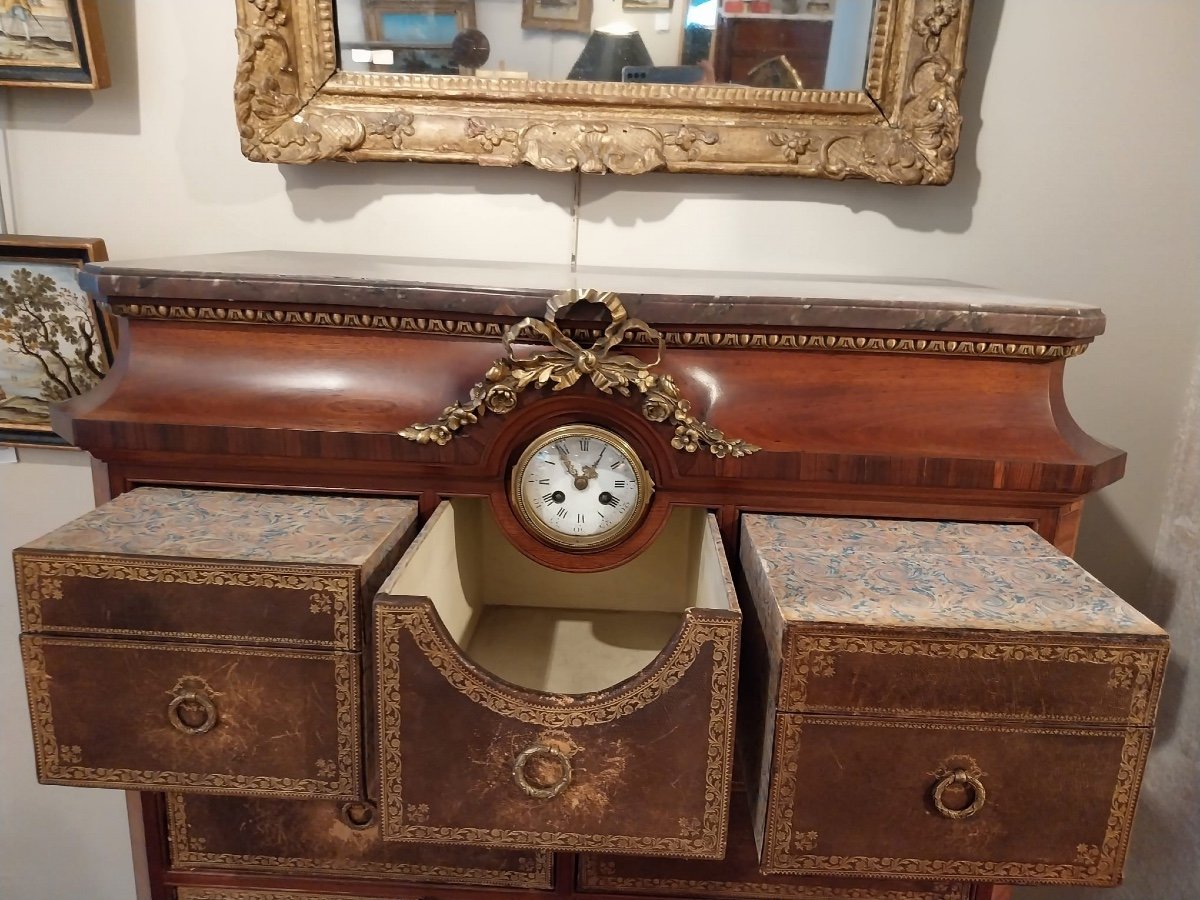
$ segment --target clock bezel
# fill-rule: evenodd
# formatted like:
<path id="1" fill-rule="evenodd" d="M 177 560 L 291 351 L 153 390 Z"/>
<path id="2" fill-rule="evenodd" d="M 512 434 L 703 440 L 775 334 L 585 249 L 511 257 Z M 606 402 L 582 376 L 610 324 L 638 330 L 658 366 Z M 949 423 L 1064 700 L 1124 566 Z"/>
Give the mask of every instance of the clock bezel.
<path id="1" fill-rule="evenodd" d="M 627 439 L 610 429 L 589 423 L 579 422 L 555 427 L 532 439 L 518 457 L 510 472 L 508 488 L 509 504 L 522 527 L 541 542 L 558 550 L 573 552 L 587 552 L 609 549 L 628 538 L 643 521 L 649 508 L 655 485 L 647 467 Z M 599 535 L 569 535 L 556 531 L 545 524 L 529 509 L 521 490 L 522 476 L 532 458 L 540 451 L 565 437 L 589 437 L 606 442 L 626 458 L 637 482 L 638 498 L 635 506 L 622 525 Z"/>

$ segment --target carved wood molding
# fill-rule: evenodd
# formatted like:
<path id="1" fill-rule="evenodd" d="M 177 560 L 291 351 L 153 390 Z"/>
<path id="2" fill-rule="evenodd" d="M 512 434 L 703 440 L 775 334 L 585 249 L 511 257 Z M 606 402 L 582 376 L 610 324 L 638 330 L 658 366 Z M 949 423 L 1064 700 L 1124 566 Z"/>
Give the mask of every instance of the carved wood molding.
<path id="1" fill-rule="evenodd" d="M 896 184 L 943 184 L 951 180 L 962 120 L 958 105 L 971 0 L 877 0 L 864 91 L 796 91 L 703 85 L 632 85 L 592 82 L 516 81 L 457 76 L 448 90 L 447 79 L 421 75 L 381 75 L 337 71 L 333 0 L 238 0 L 238 53 L 235 106 L 243 153 L 252 161 L 305 164 L 328 159 L 351 161 L 373 159 L 457 162 L 509 167 L 527 164 L 547 171 L 634 174 L 657 170 L 738 174 L 784 174 L 835 179 L 858 177 Z"/>

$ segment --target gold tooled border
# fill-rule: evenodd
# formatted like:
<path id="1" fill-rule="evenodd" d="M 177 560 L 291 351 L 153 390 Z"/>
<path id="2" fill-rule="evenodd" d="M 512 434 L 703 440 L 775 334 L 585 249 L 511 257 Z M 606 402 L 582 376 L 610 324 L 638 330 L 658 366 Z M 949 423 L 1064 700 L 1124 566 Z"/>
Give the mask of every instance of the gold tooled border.
<path id="1" fill-rule="evenodd" d="M 817 634 L 793 627 L 789 628 L 779 704 L 780 711 L 832 714 L 872 714 L 919 717 L 956 717 L 968 712 L 961 709 L 923 709 L 872 708 L 860 706 L 816 705 L 808 702 L 808 680 L 816 663 L 831 673 L 835 653 L 860 653 L 988 660 L 1017 659 L 1103 665 L 1132 671 L 1130 706 L 1126 720 L 1116 720 L 1111 716 L 1064 715 L 1041 711 L 1021 712 L 993 712 L 980 708 L 968 710 L 973 719 L 1010 721 L 1053 722 L 1145 726 L 1152 725 L 1167 655 L 1166 647 L 1127 649 L 1093 645 L 1031 642 L 1028 635 L 1021 636 L 1024 643 L 960 639 L 954 641 Z M 815 654 L 830 654 L 824 660 Z"/>
<path id="2" fill-rule="evenodd" d="M 344 893 L 333 894 L 304 891 L 274 890 L 261 890 L 226 887 L 177 887 L 175 896 L 177 900 L 335 900 L 346 897 Z M 388 900 L 388 898 L 359 895 L 356 900 Z"/>
<path id="3" fill-rule="evenodd" d="M 432 617 L 428 602 L 413 606 L 377 605 L 375 616 L 378 726 L 379 735 L 382 830 L 385 840 L 469 843 L 483 846 L 597 850 L 699 858 L 722 858 L 726 844 L 731 783 L 740 622 L 738 617 L 707 617 L 702 610 L 688 609 L 681 636 L 671 654 L 646 678 L 627 689 L 589 703 L 566 707 L 501 690 L 464 665 Z M 705 812 L 698 835 L 687 837 L 537 832 L 499 828 L 446 827 L 403 823 L 402 750 L 399 734 L 401 664 L 400 633 L 407 630 L 426 658 L 458 692 L 499 715 L 547 727 L 573 728 L 604 723 L 623 717 L 663 697 L 695 661 L 704 645 L 712 644 L 712 669 L 705 783 Z"/>
<path id="4" fill-rule="evenodd" d="M 930 884 L 929 890 L 918 891 L 881 889 L 877 886 L 864 888 L 848 885 L 779 884 L 764 882 L 711 881 L 692 879 L 621 876 L 616 873 L 619 862 L 588 854 L 580 857 L 580 887 L 587 889 L 601 889 L 611 893 L 629 893 L 714 898 L 759 898 L 768 896 L 782 900 L 971 900 L 972 890 L 971 885 L 937 882 Z"/>
<path id="5" fill-rule="evenodd" d="M 519 869 L 494 869 L 459 866 L 428 866 L 410 863 L 368 862 L 345 857 L 328 860 L 248 854 L 214 853 L 204 849 L 204 839 L 194 840 L 186 814 L 187 795 L 172 792 L 168 797 L 168 821 L 172 862 L 174 866 L 276 871 L 281 869 L 338 874 L 402 876 L 411 880 L 497 886 L 516 888 L 551 889 L 553 885 L 553 857 L 551 853 L 538 851 L 518 859 Z"/>
<path id="6" fill-rule="evenodd" d="M 778 716 L 774 761 L 776 766 L 771 786 L 762 872 L 772 874 L 872 875 L 877 877 L 934 878 L 1105 886 L 1115 884 L 1121 876 L 1137 797 L 1153 732 L 1147 728 L 1069 730 L 1060 728 L 1009 727 L 958 722 L 942 723 L 870 720 L 871 727 L 1093 737 L 1098 735 L 1123 736 L 1121 755 L 1102 846 L 1079 844 L 1076 862 L 1060 864 L 1018 862 L 912 859 L 891 857 L 792 855 L 791 851 L 799 770 L 798 752 L 803 725 L 854 725 L 854 720 L 784 714 Z M 818 836 L 816 832 L 805 832 L 815 840 L 801 842 L 799 849 L 810 849 Z"/>
<path id="7" fill-rule="evenodd" d="M 324 567 L 150 559 L 143 557 L 104 555 L 59 555 L 16 551 L 14 557 L 22 629 L 27 632 L 76 634 L 137 635 L 207 641 L 222 641 L 255 644 L 274 644 L 355 651 L 358 647 L 357 597 L 358 571 L 355 567 L 329 566 Z M 212 585 L 284 590 L 325 594 L 332 601 L 329 607 L 309 607 L 313 613 L 332 615 L 331 640 L 194 632 L 183 632 L 46 625 L 42 606 L 62 596 L 62 578 L 87 578 L 203 586 Z"/>
<path id="8" fill-rule="evenodd" d="M 44 783 L 154 791 L 182 787 L 203 792 L 255 796 L 284 796 L 300 798 L 353 799 L 359 794 L 361 750 L 359 724 L 360 692 L 357 654 L 207 646 L 193 646 L 124 641 L 81 640 L 23 635 L 21 644 L 33 731 L 37 773 Z M 128 650 L 131 654 L 148 649 L 186 654 L 200 652 L 231 656 L 285 658 L 323 661 L 332 663 L 336 702 L 335 725 L 337 732 L 337 767 L 332 778 L 293 778 L 90 767 L 80 764 L 78 747 L 65 759 L 56 736 L 44 649 L 47 645 Z"/>
<path id="9" fill-rule="evenodd" d="M 1092 339 L 1060 343 L 1015 339 L 1001 340 L 978 338 L 864 336 L 852 333 L 802 332 L 771 333 L 664 330 L 660 332 L 667 347 L 710 349 L 744 349 L 872 353 L 890 353 L 997 359 L 1046 361 L 1076 357 L 1085 352 Z M 133 319 L 171 320 L 352 329 L 500 340 L 506 327 L 500 323 L 471 321 L 426 316 L 301 310 L 262 307 L 212 306 L 114 301 L 110 308 L 115 315 Z M 576 340 L 596 339 L 601 333 L 596 329 L 564 328 L 564 333 Z M 651 344 L 645 335 L 629 335 L 630 344 Z"/>

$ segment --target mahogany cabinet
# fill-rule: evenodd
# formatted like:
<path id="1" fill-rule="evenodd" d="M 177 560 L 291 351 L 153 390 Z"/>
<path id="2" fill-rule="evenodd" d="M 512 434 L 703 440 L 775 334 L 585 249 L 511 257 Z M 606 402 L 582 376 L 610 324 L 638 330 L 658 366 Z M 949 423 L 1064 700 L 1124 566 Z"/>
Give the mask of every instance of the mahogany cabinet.
<path id="1" fill-rule="evenodd" d="M 763 541 L 763 527 L 823 529 L 818 552 L 854 558 L 845 522 L 903 538 L 891 553 L 905 565 L 966 533 L 1006 542 L 1002 560 L 1019 574 L 1042 566 L 1085 579 L 1070 560 L 1084 497 L 1122 476 L 1124 454 L 1089 437 L 1071 418 L 1062 395 L 1063 367 L 1104 330 L 1101 311 L 951 284 L 577 269 L 272 253 L 91 265 L 82 278 L 120 320 L 119 357 L 105 381 L 54 412 L 55 429 L 96 458 L 97 512 L 18 553 L 27 667 L 44 780 L 129 787 L 141 895 L 154 900 L 307 900 L 313 898 L 713 897 L 984 900 L 1006 894 L 994 881 L 1112 881 L 1118 878 L 1166 650 L 1165 636 L 1100 589 L 1061 633 L 1015 614 L 1056 657 L 1001 665 L 969 648 L 1005 642 L 990 624 L 935 617 L 917 590 L 903 602 L 920 612 L 903 639 L 951 651 L 913 654 L 857 652 L 896 635 L 859 603 L 854 622 L 806 621 L 807 595 L 880 574 L 819 567 L 792 543 Z M 1061 783 L 1032 774 L 1045 758 L 1101 785 L 1119 778 L 1127 802 L 1101 879 L 980 865 L 1013 845 L 962 837 L 990 827 L 1072 834 Z M 913 828 L 888 836 L 891 797 L 845 809 L 839 798 L 872 796 L 837 766 L 848 753 L 890 784 L 906 778 Z M 812 862 L 832 840 L 840 854 L 907 856 L 930 864 L 850 870 Z M 816 580 L 799 591 L 774 587 L 764 568 Z M 835 674 L 799 688 L 815 651 Z M 802 835 L 782 857 L 771 845 L 772 827 Z M 801 773 L 787 797 L 769 775 L 781 767 Z M 341 739 L 348 769 L 318 748 Z M 988 796 L 974 817 L 935 816 L 973 806 Z M 92 778 L 92 764 L 131 776 Z M 169 580 L 112 573 L 173 572 Z M 1050 603 L 1073 604 L 1057 584 Z M 1104 810 L 1093 800 L 1085 833 Z M 797 851 L 812 830 L 817 852 Z"/>

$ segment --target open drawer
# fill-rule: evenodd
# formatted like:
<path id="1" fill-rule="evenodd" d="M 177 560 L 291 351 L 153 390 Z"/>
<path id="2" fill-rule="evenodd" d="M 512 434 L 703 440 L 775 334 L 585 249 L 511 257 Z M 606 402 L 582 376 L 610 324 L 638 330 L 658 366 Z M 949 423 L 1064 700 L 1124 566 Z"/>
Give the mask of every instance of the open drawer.
<path id="1" fill-rule="evenodd" d="M 374 635 L 381 778 L 382 835 L 387 840 L 564 849 L 568 848 L 721 859 L 726 843 L 741 618 L 715 519 L 701 510 L 676 510 L 653 546 L 626 565 L 601 573 L 564 573 L 545 568 L 520 554 L 499 532 L 482 500 L 458 499 L 440 505 L 374 601 Z"/>
<path id="2" fill-rule="evenodd" d="M 150 791 L 163 790 L 301 798 L 352 799 L 362 796 L 360 611 L 414 534 L 418 507 L 409 500 L 144 487 L 128 492 L 14 552 L 23 635 L 21 641 L 39 779 L 44 783 Z"/>

